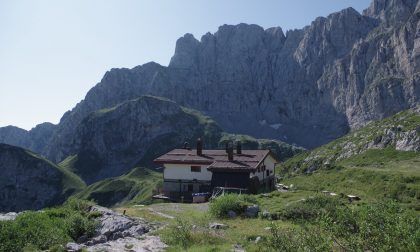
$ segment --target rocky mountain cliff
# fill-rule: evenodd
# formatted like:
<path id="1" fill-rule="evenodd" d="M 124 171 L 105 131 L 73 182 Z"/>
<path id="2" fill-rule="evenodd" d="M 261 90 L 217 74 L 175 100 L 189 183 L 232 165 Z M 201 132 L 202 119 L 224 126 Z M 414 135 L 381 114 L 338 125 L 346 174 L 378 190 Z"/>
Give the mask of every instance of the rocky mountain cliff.
<path id="1" fill-rule="evenodd" d="M 78 158 L 72 169 L 84 179 L 88 184 L 103 178 L 117 176 L 122 174 L 139 164 L 151 163 L 155 157 L 176 147 L 181 147 L 185 141 L 194 143 L 198 137 L 202 137 L 206 147 L 214 148 L 221 134 L 221 129 L 211 120 L 205 117 L 201 117 L 171 101 L 162 98 L 147 96 L 143 96 L 137 99 L 128 101 L 111 108 L 99 110 L 86 117 L 78 126 L 70 144 L 71 148 L 60 148 L 62 156 L 76 155 L 71 158 Z"/>
<path id="2" fill-rule="evenodd" d="M 139 165 L 150 166 L 154 158 L 174 148 L 182 148 L 184 142 L 188 141 L 193 149 L 197 138 L 201 138 L 205 148 L 224 148 L 223 142 L 227 136 L 214 121 L 198 112 L 181 106 L 172 101 L 160 97 L 142 96 L 142 97 L 122 103 L 114 107 L 96 111 L 85 118 L 79 125 L 70 143 L 71 148 L 66 148 L 62 145 L 60 155 L 69 157 L 61 163 L 61 165 L 81 176 L 89 184 L 104 178 L 118 176 Z M 266 145 L 273 149 L 280 158 L 289 157 L 302 150 L 301 149 L 279 142 L 272 141 Z M 257 139 L 253 139 L 253 143 L 257 144 L 256 148 L 260 147 Z M 245 143 L 244 149 L 250 144 Z"/>
<path id="3" fill-rule="evenodd" d="M 59 203 L 75 192 L 80 190 L 85 187 L 84 182 L 74 174 L 59 167 L 27 150 L 20 148 L 4 144 L 0 144 L 0 212 L 28 210 L 29 209 L 39 209 Z"/>
<path id="4" fill-rule="evenodd" d="M 51 137 L 46 143 L 34 144 L 42 147 L 41 153 L 56 162 L 64 160 L 66 151 L 74 149 L 72 140 L 77 132 L 78 126 L 90 113 L 103 108 L 112 107 L 120 103 L 147 94 L 166 97 L 181 105 L 197 109 L 214 118 L 224 131 L 247 134 L 260 138 L 273 138 L 311 148 L 333 140 L 347 133 L 350 129 L 360 127 L 372 120 L 380 119 L 418 104 L 420 99 L 419 60 L 420 48 L 418 27 L 420 14 L 420 3 L 416 0 L 374 0 L 369 8 L 361 14 L 351 8 L 317 19 L 303 29 L 284 32 L 279 27 L 264 29 L 256 25 L 222 25 L 215 34 L 207 33 L 199 41 L 188 33 L 177 41 L 175 53 L 167 67 L 152 62 L 130 69 L 113 69 L 106 73 L 101 82 L 91 89 L 83 100 L 73 109 L 64 114 L 59 124 L 50 133 Z"/>

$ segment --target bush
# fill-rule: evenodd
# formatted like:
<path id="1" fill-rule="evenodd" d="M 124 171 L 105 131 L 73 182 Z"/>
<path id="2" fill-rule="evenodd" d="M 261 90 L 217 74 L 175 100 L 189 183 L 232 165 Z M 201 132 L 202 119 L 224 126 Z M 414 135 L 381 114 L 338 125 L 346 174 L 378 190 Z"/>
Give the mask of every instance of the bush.
<path id="1" fill-rule="evenodd" d="M 88 213 L 91 203 L 84 201 L 73 200 L 60 207 L 47 209 L 38 212 L 28 211 L 17 216 L 16 220 L 12 221 L 6 221 L 0 222 L 0 252 L 6 251 L 10 252 L 28 250 L 44 250 L 59 251 L 60 247 L 70 241 L 75 240 L 82 235 L 86 235 L 89 237 L 93 235 L 97 224 L 94 218 Z"/>
<path id="2" fill-rule="evenodd" d="M 212 216 L 219 218 L 226 218 L 229 211 L 233 211 L 237 214 L 243 213 L 248 205 L 254 204 L 258 203 L 257 202 L 254 196 L 248 195 L 227 194 L 217 198 L 210 202 L 209 207 L 209 211 Z"/>
<path id="3" fill-rule="evenodd" d="M 73 240 L 77 240 L 81 236 L 85 235 L 88 237 L 92 237 L 95 233 L 96 228 L 97 224 L 94 219 L 92 219 L 88 218 L 77 212 L 76 212 L 67 216 L 66 221 L 67 231 L 69 235 Z"/>
<path id="4" fill-rule="evenodd" d="M 63 228 L 65 222 L 61 219 L 50 218 L 46 213 L 38 212 L 27 212 L 19 215 L 15 221 L 10 221 L 0 222 L 0 251 L 21 251 L 28 245 L 32 245 L 38 249 L 45 250 L 56 244 L 63 244 L 71 240 L 71 239 Z"/>

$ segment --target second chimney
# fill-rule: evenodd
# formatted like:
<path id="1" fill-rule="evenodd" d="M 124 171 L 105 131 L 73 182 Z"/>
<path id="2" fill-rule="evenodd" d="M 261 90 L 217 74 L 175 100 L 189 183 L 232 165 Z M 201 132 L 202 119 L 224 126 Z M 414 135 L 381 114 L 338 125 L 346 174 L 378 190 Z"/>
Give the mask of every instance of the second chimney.
<path id="1" fill-rule="evenodd" d="M 233 161 L 233 142 L 230 141 L 228 144 L 228 150 L 227 148 L 228 155 L 228 159 L 229 161 Z"/>
<path id="2" fill-rule="evenodd" d="M 202 155 L 202 150 L 203 146 L 202 143 L 201 138 L 198 138 L 197 141 L 197 155 Z"/>
<path id="3" fill-rule="evenodd" d="M 238 140 L 236 146 L 237 152 L 236 150 L 237 154 L 242 154 L 242 148 L 240 140 L 239 142 Z"/>

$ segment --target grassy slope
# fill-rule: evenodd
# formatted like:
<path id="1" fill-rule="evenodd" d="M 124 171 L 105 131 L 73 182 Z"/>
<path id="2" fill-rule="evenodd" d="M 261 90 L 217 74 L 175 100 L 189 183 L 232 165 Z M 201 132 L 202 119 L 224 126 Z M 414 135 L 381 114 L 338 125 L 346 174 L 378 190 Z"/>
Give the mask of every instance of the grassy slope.
<path id="1" fill-rule="evenodd" d="M 376 139 L 386 135 L 387 131 L 391 130 L 396 133 L 395 139 L 399 139 L 405 132 L 411 131 L 417 129 L 417 135 L 420 134 L 418 128 L 420 125 L 420 114 L 412 110 L 407 110 L 380 121 L 376 121 L 371 123 L 365 127 L 354 131 L 334 141 L 315 149 L 296 156 L 288 160 L 281 166 L 284 173 L 291 173 L 296 172 L 298 173 L 321 168 L 325 168 L 339 161 L 348 157 L 363 153 L 368 150 L 368 145 Z M 395 144 L 392 143 L 386 147 L 395 148 Z"/>
<path id="2" fill-rule="evenodd" d="M 70 170 L 68 170 L 60 166 L 55 164 L 49 160 L 46 159 L 28 150 L 25 150 L 25 153 L 43 162 L 47 163 L 53 167 L 58 170 L 63 174 L 62 181 L 62 195 L 66 197 L 70 196 L 71 195 L 84 189 L 86 186 L 85 182 L 78 176 Z"/>
<path id="3" fill-rule="evenodd" d="M 279 168 L 286 184 L 293 184 L 298 191 L 332 191 L 336 193 L 353 194 L 360 196 L 368 203 L 390 199 L 396 200 L 404 206 L 415 209 L 420 211 L 420 153 L 409 151 L 398 151 L 392 143 L 382 149 L 368 149 L 367 145 L 391 129 L 399 129 L 396 136 L 398 140 L 399 134 L 416 129 L 420 126 L 420 115 L 412 110 L 407 110 L 381 121 L 377 121 L 366 126 L 328 144 L 311 151 L 303 153 L 292 158 L 281 164 Z M 308 173 L 309 169 L 313 171 Z"/>
<path id="4" fill-rule="evenodd" d="M 105 179 L 88 186 L 85 190 L 75 195 L 77 197 L 83 199 L 95 200 L 99 205 L 106 206 L 113 206 L 117 204 L 138 204 L 148 202 L 152 196 L 152 192 L 162 180 L 162 174 L 146 168 L 138 168 L 133 169 L 127 174 L 117 177 Z"/>
<path id="5" fill-rule="evenodd" d="M 293 184 L 298 191 L 320 191 L 325 190 L 334 192 L 339 194 L 342 193 L 346 195 L 351 194 L 360 196 L 364 202 L 370 203 L 380 201 L 387 199 L 392 199 L 396 200 L 403 205 L 420 211 L 420 153 L 395 151 L 391 149 L 385 149 L 383 150 L 370 150 L 362 154 L 338 162 L 338 167 L 326 170 L 320 170 L 309 175 L 296 175 L 288 176 L 282 181 L 287 185 Z"/>

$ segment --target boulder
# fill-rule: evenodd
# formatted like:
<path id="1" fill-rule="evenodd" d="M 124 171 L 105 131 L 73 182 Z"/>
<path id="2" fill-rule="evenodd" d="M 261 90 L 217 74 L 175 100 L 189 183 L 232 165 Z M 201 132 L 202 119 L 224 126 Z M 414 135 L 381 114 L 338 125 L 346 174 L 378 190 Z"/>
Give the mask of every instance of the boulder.
<path id="1" fill-rule="evenodd" d="M 93 240 L 100 242 L 105 242 L 108 240 L 114 240 L 125 237 L 137 237 L 144 234 L 148 232 L 150 228 L 144 220 L 138 219 L 134 219 L 130 217 L 117 213 L 109 209 L 99 206 L 95 206 L 90 210 L 95 212 L 99 212 L 103 215 L 99 219 L 100 224 L 97 229 L 97 234 Z"/>
<path id="2" fill-rule="evenodd" d="M 229 218 L 236 218 L 237 216 L 236 212 L 235 212 L 231 210 L 229 210 L 227 214 Z"/>
<path id="3" fill-rule="evenodd" d="M 245 215 L 248 217 L 253 218 L 257 217 L 259 211 L 259 207 L 258 205 L 254 205 L 252 206 L 247 206 L 246 210 L 245 211 Z"/>

